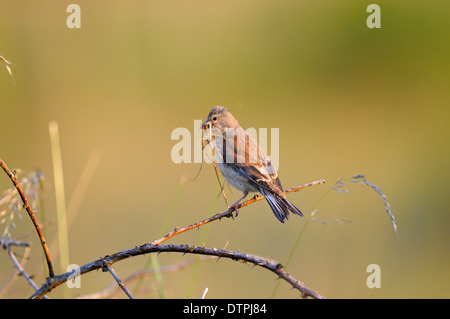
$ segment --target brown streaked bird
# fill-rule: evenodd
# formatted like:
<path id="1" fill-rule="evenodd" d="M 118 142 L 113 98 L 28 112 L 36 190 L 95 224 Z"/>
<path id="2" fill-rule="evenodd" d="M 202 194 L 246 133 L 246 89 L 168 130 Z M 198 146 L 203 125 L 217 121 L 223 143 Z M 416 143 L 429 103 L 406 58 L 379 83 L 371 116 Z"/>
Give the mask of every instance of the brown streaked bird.
<path id="1" fill-rule="evenodd" d="M 237 200 L 232 206 L 238 215 L 237 205 L 251 192 L 258 192 L 264 196 L 277 219 L 282 223 L 288 218 L 289 212 L 302 216 L 302 212 L 287 200 L 277 173 L 268 156 L 260 147 L 254 139 L 242 128 L 234 117 L 227 109 L 221 106 L 215 106 L 210 112 L 207 119 L 202 125 L 202 130 L 206 130 L 205 136 L 208 140 L 207 141 L 213 145 L 217 163 L 220 171 L 228 183 L 243 193 L 242 197 Z"/>

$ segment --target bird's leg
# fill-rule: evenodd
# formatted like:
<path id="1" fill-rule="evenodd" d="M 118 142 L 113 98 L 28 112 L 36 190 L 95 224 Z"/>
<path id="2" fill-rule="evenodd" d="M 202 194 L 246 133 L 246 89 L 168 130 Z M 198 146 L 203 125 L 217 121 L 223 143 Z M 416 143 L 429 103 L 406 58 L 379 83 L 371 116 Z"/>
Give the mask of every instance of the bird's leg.
<path id="1" fill-rule="evenodd" d="M 248 192 L 243 192 L 243 196 L 238 199 L 235 203 L 231 205 L 231 208 L 235 208 L 234 209 L 237 217 L 238 215 L 238 206 L 239 202 L 245 198 L 248 194 Z"/>

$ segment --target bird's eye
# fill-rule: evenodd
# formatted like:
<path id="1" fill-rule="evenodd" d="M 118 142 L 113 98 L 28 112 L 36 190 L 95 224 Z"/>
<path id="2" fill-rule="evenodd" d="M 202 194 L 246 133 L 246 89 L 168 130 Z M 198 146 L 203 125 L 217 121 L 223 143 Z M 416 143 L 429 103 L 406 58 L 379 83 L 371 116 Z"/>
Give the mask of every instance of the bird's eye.
<path id="1" fill-rule="evenodd" d="M 217 115 L 216 117 L 215 115 L 212 119 L 213 121 L 217 121 L 218 119 Z"/>

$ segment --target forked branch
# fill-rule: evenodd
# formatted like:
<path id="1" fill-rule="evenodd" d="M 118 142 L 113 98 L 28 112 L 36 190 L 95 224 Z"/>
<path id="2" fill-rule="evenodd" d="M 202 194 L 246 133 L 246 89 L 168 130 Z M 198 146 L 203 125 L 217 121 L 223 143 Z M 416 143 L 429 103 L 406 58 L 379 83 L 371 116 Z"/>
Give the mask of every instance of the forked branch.
<path id="1" fill-rule="evenodd" d="M 49 276 L 44 284 L 38 289 L 34 286 L 36 291 L 30 298 L 34 299 L 43 297 L 53 289 L 71 279 L 76 270 L 78 274 L 82 275 L 93 270 L 101 269 L 109 271 L 119 285 L 130 298 L 133 298 L 130 291 L 126 288 L 111 266 L 114 263 L 124 259 L 149 253 L 172 252 L 206 255 L 221 258 L 226 258 L 251 264 L 267 269 L 276 274 L 280 278 L 291 284 L 293 288 L 299 290 L 303 297 L 323 298 L 320 294 L 309 288 L 283 270 L 283 266 L 281 264 L 271 260 L 246 253 L 214 248 L 201 247 L 186 245 L 160 245 L 166 240 L 187 231 L 201 226 L 224 217 L 232 217 L 234 209 L 230 209 L 206 219 L 182 228 L 176 228 L 171 232 L 157 240 L 134 248 L 116 253 L 112 255 L 108 255 L 95 261 L 88 263 L 75 270 L 59 275 L 55 276 L 52 265 L 48 248 L 44 236 L 24 193 L 14 173 L 10 171 L 4 162 L 0 158 L 0 165 L 9 177 L 17 190 L 39 236 L 46 258 L 49 271 Z M 307 187 L 325 183 L 323 179 L 285 190 L 285 193 L 295 192 Z M 240 208 L 245 207 L 264 198 L 261 196 L 256 196 L 237 206 Z M 14 261 L 14 254 L 10 256 Z"/>
<path id="2" fill-rule="evenodd" d="M 306 286 L 283 270 L 283 266 L 279 263 L 273 261 L 249 254 L 221 249 L 201 247 L 185 245 L 161 245 L 162 242 L 177 235 L 219 219 L 232 216 L 233 209 L 230 209 L 206 219 L 182 228 L 176 228 L 171 232 L 157 240 L 125 251 L 106 256 L 90 263 L 81 266 L 78 272 L 81 275 L 97 269 L 104 269 L 105 265 L 109 265 L 124 259 L 149 253 L 174 252 L 205 255 L 231 259 L 237 261 L 241 261 L 265 268 L 273 272 L 280 278 L 291 284 L 293 288 L 299 290 L 303 297 L 310 297 L 318 299 L 323 299 L 321 295 Z M 66 282 L 75 271 L 76 270 L 48 279 L 46 283 L 30 297 L 31 299 L 41 298 L 58 286 Z M 307 187 L 325 183 L 323 179 L 285 190 L 285 193 L 295 192 Z M 237 206 L 238 208 L 245 207 L 264 198 L 261 196 L 256 196 Z"/>

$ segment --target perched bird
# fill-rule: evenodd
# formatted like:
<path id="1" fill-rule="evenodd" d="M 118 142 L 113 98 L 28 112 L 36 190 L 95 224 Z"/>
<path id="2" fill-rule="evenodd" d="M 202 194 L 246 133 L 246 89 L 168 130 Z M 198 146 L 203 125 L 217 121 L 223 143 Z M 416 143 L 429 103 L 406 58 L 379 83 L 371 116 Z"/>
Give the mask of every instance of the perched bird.
<path id="1" fill-rule="evenodd" d="M 242 128 L 234 117 L 227 109 L 221 106 L 215 106 L 210 112 L 206 120 L 202 125 L 202 129 L 207 142 L 212 143 L 218 166 L 221 173 L 227 182 L 243 193 L 242 197 L 237 200 L 232 206 L 238 215 L 237 205 L 251 192 L 258 192 L 265 197 L 277 219 L 283 223 L 288 217 L 289 211 L 298 215 L 303 216 L 302 212 L 287 200 L 277 173 L 268 156 L 260 147 L 254 139 Z"/>

